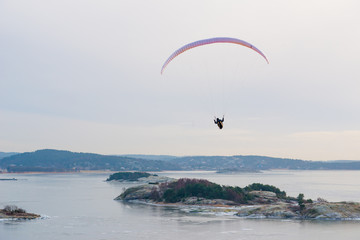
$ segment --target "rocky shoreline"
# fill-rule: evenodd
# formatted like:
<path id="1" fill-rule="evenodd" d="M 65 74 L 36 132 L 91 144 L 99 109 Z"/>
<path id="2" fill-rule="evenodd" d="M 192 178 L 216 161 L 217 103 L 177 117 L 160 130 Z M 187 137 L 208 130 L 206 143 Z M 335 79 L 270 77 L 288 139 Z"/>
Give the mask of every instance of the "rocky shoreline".
<path id="1" fill-rule="evenodd" d="M 300 206 L 299 202 L 292 198 L 283 199 L 278 197 L 274 192 L 266 191 L 251 191 L 250 194 L 254 197 L 246 204 L 240 204 L 233 201 L 221 199 L 209 199 L 198 197 L 187 197 L 176 203 L 168 203 L 161 201 L 153 201 L 150 197 L 154 190 L 159 185 L 146 184 L 129 188 L 114 200 L 137 202 L 161 206 L 196 207 L 201 212 L 220 212 L 234 215 L 238 217 L 249 218 L 289 219 L 310 220 L 360 220 L 360 203 L 350 202 L 329 202 L 322 200 L 304 203 Z"/>
<path id="2" fill-rule="evenodd" d="M 240 217 L 255 218 L 261 218 L 284 219 L 292 219 L 325 220 L 360 220 L 360 204 L 351 202 L 316 202 L 314 203 L 306 204 L 304 209 L 300 212 L 296 204 L 286 204 L 282 203 L 278 204 L 260 205 L 256 205 L 248 206 L 245 208 L 241 208 L 235 215 Z"/>

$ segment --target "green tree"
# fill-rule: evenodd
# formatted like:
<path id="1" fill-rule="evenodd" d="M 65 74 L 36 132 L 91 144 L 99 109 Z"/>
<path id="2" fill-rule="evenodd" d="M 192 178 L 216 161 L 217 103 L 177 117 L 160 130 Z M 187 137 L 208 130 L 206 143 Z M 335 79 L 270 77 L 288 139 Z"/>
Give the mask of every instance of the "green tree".
<path id="1" fill-rule="evenodd" d="M 305 207 L 304 194 L 300 193 L 297 198 L 298 204 L 300 208 L 300 212 L 302 213 L 302 211 L 303 211 Z"/>
<path id="2" fill-rule="evenodd" d="M 180 199 L 177 195 L 176 191 L 173 189 L 169 189 L 165 191 L 163 197 L 165 201 L 165 202 L 172 203 L 178 202 Z"/>

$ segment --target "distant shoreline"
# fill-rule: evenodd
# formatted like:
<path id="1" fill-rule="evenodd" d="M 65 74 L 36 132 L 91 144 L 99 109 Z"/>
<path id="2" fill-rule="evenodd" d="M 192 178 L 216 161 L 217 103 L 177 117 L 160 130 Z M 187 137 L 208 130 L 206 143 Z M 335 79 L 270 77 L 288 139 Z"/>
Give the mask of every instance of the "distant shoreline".
<path id="1" fill-rule="evenodd" d="M 137 155 L 133 156 L 115 155 L 104 155 L 91 153 L 73 152 L 64 150 L 48 149 L 44 149 L 31 152 L 22 153 L 0 158 L 0 168 L 9 172 L 59 172 L 78 171 L 82 169 L 107 169 L 116 171 L 120 170 L 129 171 L 194 171 L 198 170 L 211 171 L 255 171 L 263 171 L 275 169 L 302 170 L 360 170 L 360 161 L 338 160 L 340 161 L 313 161 L 296 159 L 272 157 L 253 155 L 213 156 L 191 156 L 177 157 L 168 155 L 164 156 L 152 155 Z"/>
<path id="2" fill-rule="evenodd" d="M 0 172 L 0 176 L 2 174 L 6 175 L 15 174 L 68 174 L 85 173 L 112 173 L 117 172 L 119 171 L 115 171 L 99 170 L 81 170 L 79 171 L 71 171 L 53 172 Z"/>

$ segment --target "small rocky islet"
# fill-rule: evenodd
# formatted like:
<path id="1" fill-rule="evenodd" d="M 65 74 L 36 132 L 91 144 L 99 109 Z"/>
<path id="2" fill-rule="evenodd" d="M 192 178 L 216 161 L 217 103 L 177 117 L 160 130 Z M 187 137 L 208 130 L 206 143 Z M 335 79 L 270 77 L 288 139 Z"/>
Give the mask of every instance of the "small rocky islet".
<path id="1" fill-rule="evenodd" d="M 1 209 L 0 210 L 0 219 L 11 219 L 20 220 L 20 219 L 24 220 L 28 220 L 33 219 L 40 218 L 41 216 L 37 214 L 31 213 L 26 212 L 25 210 L 14 205 L 8 205 Z"/>
<path id="2" fill-rule="evenodd" d="M 165 182 L 167 182 L 175 180 L 175 179 L 163 176 L 159 176 L 156 174 L 152 174 L 145 172 L 118 172 L 113 174 L 112 174 L 105 180 L 108 181 L 129 182 L 144 183 L 153 184 L 157 184 Z"/>
<path id="3" fill-rule="evenodd" d="M 305 199 L 303 194 L 300 194 L 296 197 L 287 196 L 285 192 L 274 186 L 264 184 L 256 183 L 247 186 L 243 188 L 238 187 L 224 186 L 202 179 L 186 179 L 188 178 L 174 179 L 161 177 L 161 181 L 157 181 L 155 176 L 150 176 L 150 180 L 146 180 L 146 177 L 141 179 L 140 185 L 128 188 L 114 200 L 142 202 L 148 204 L 185 206 L 217 212 L 230 212 L 239 217 L 250 218 L 294 219 L 325 220 L 360 220 L 360 203 L 354 202 L 329 202 L 323 199 L 319 198 L 317 200 Z"/>

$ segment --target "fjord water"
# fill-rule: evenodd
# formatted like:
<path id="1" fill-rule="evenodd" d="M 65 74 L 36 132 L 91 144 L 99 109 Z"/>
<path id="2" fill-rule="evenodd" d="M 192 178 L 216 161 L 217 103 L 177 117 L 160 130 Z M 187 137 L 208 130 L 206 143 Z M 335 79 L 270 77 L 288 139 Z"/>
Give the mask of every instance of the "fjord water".
<path id="1" fill-rule="evenodd" d="M 240 218 L 228 215 L 210 215 L 198 213 L 175 207 L 164 207 L 122 202 L 113 200 L 117 196 L 127 187 L 135 185 L 130 183 L 104 182 L 111 173 L 74 173 L 70 174 L 11 174 L 1 175 L 1 178 L 17 178 L 19 181 L 0 181 L 0 208 L 10 204 L 16 205 L 30 212 L 42 214 L 42 219 L 27 221 L 0 221 L 0 240 L 18 240 L 25 239 L 29 240 L 68 239 L 80 240 L 99 239 L 120 239 L 124 240 L 145 239 L 218 239 L 241 239 L 245 240 L 262 239 L 306 239 L 310 240 L 321 239 L 333 240 L 342 238 L 351 239 L 357 239 L 360 234 L 360 221 L 310 221 L 288 220 L 250 219 Z M 224 185 L 235 185 L 243 187 L 251 183 L 258 182 L 274 185 L 284 190 L 291 196 L 296 196 L 300 193 L 304 193 L 306 198 L 314 199 L 321 197 L 331 201 L 360 201 L 360 171 L 287 171 L 268 171 L 261 173 L 219 174 L 212 172 L 165 172 L 157 174 L 177 178 L 183 177 L 194 178 L 203 178 Z"/>

